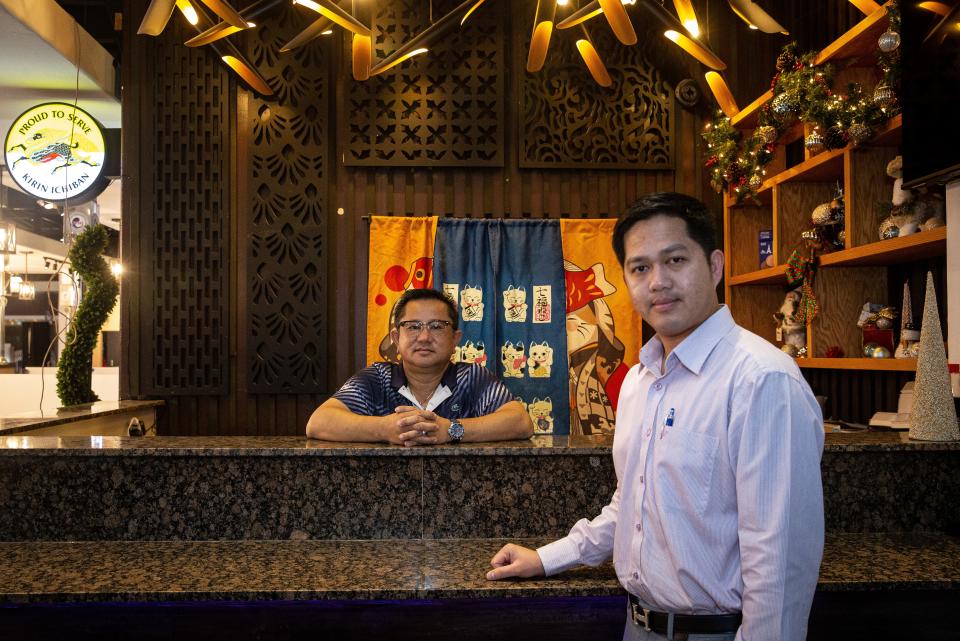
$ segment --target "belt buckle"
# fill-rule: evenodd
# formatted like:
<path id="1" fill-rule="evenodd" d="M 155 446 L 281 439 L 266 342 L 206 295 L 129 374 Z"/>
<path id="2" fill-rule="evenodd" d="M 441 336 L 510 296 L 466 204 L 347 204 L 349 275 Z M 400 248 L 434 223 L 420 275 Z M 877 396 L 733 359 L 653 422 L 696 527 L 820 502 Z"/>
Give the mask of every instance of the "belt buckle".
<path id="1" fill-rule="evenodd" d="M 637 603 L 631 603 L 632 617 L 635 624 L 643 624 L 645 631 L 651 631 L 649 620 L 650 610 L 646 608 L 640 608 Z"/>

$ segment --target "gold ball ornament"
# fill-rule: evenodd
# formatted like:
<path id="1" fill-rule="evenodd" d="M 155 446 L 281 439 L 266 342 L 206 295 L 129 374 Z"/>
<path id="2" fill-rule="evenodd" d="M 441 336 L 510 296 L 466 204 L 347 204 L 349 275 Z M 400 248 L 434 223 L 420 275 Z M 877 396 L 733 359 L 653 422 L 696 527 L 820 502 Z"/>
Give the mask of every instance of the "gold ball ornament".
<path id="1" fill-rule="evenodd" d="M 874 90 L 873 101 L 874 103 L 882 108 L 886 108 L 892 106 L 896 101 L 896 97 L 893 89 L 886 85 L 880 85 Z"/>
<path id="2" fill-rule="evenodd" d="M 881 347 L 881 346 L 876 343 L 868 343 L 863 346 L 863 352 L 864 356 L 869 358 L 873 358 L 876 350 Z"/>
<path id="3" fill-rule="evenodd" d="M 776 141 L 777 136 L 777 132 L 775 127 L 769 125 L 765 125 L 758 128 L 757 135 L 760 141 L 764 144 L 770 144 Z"/>
<path id="4" fill-rule="evenodd" d="M 869 140 L 872 135 L 872 131 L 869 126 L 862 123 L 854 123 L 848 128 L 847 132 L 850 140 L 854 145 L 859 145 Z"/>
<path id="5" fill-rule="evenodd" d="M 890 358 L 891 354 L 889 349 L 887 347 L 878 345 L 872 352 L 871 357 L 880 359 L 881 358 Z"/>
<path id="6" fill-rule="evenodd" d="M 889 53 L 895 50 L 899 47 L 901 40 L 900 36 L 896 31 L 889 30 L 880 35 L 878 41 L 878 45 L 881 51 L 885 53 Z"/>
<path id="7" fill-rule="evenodd" d="M 748 185 L 751 189 L 755 190 L 759 189 L 762 185 L 763 180 L 759 173 L 755 173 L 750 177 L 748 181 Z"/>
<path id="8" fill-rule="evenodd" d="M 816 130 L 815 130 L 805 137 L 804 146 L 813 153 L 818 153 L 824 149 L 824 140 L 822 135 Z"/>

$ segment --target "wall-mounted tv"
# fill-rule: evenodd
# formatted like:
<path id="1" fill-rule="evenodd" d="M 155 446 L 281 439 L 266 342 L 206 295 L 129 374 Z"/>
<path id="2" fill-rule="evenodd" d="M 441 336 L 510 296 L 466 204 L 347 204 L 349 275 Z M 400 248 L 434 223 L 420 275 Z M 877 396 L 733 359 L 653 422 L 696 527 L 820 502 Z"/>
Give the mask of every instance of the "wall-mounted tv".
<path id="1" fill-rule="evenodd" d="M 900 99 L 903 113 L 902 144 L 904 187 L 913 187 L 946 183 L 960 178 L 960 0 L 945 0 L 936 3 L 901 0 L 901 51 L 902 73 Z"/>

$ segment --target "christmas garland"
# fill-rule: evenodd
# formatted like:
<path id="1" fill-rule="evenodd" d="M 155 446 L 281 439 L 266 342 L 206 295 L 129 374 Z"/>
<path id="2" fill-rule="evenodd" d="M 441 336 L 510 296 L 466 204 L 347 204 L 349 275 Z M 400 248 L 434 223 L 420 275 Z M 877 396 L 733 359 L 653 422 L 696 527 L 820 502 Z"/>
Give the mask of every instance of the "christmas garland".
<path id="1" fill-rule="evenodd" d="M 91 386 L 92 368 L 92 355 L 100 329 L 114 308 L 119 291 L 119 286 L 102 255 L 108 244 L 108 231 L 103 225 L 97 224 L 84 230 L 76 237 L 67 257 L 73 269 L 81 278 L 86 290 L 66 334 L 66 346 L 58 359 L 57 380 L 57 393 L 63 407 L 99 401 Z"/>
<path id="2" fill-rule="evenodd" d="M 712 186 L 719 192 L 729 188 L 737 203 L 755 196 L 763 182 L 764 168 L 773 158 L 779 139 L 798 120 L 812 127 L 804 142 L 805 146 L 813 152 L 841 148 L 850 143 L 860 144 L 872 137 L 875 128 L 899 112 L 895 92 L 899 86 L 899 39 L 900 16 L 897 4 L 892 2 L 887 5 L 889 28 L 878 40 L 880 52 L 877 62 L 884 76 L 871 97 L 858 84 L 850 83 L 845 94 L 834 92 L 832 85 L 834 70 L 832 65 L 815 65 L 816 52 L 798 55 L 796 42 L 787 45 L 777 57 L 775 74 L 771 82 L 773 98 L 761 108 L 756 129 L 748 136 L 743 136 L 721 112 L 706 127 L 703 137 L 707 145 L 705 167 L 711 171 L 710 178 Z"/>

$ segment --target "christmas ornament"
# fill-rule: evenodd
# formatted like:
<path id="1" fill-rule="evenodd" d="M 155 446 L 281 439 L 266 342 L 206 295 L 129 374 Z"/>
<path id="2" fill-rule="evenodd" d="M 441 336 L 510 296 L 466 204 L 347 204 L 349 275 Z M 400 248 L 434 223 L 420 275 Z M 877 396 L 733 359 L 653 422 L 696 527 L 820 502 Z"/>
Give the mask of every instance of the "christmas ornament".
<path id="1" fill-rule="evenodd" d="M 880 348 L 879 344 L 873 343 L 868 343 L 863 346 L 863 352 L 864 356 L 869 358 L 873 358 L 876 350 Z"/>
<path id="2" fill-rule="evenodd" d="M 778 56 L 775 64 L 777 71 L 782 72 L 792 68 L 796 65 L 797 59 L 792 46 L 789 45 L 784 48 Z"/>
<path id="3" fill-rule="evenodd" d="M 872 135 L 872 130 L 866 125 L 862 123 L 854 123 L 848 128 L 847 132 L 849 139 L 854 145 L 859 145 L 869 140 Z"/>
<path id="4" fill-rule="evenodd" d="M 785 116 L 795 111 L 796 107 L 796 99 L 788 93 L 781 93 L 774 98 L 772 102 L 772 108 L 773 112 L 781 116 Z"/>
<path id="5" fill-rule="evenodd" d="M 904 282 L 903 293 L 902 316 L 900 340 L 894 354 L 896 358 L 915 358 L 919 350 L 919 345 L 920 333 L 915 327 L 913 321 L 912 304 L 911 295 L 908 282 Z"/>
<path id="6" fill-rule="evenodd" d="M 824 144 L 827 149 L 838 149 L 846 146 L 846 145 L 849 140 L 847 133 L 838 127 L 832 127 L 826 131 L 824 138 Z"/>
<path id="7" fill-rule="evenodd" d="M 842 208 L 836 206 L 833 201 L 829 203 L 823 203 L 815 207 L 811 215 L 811 220 L 814 225 L 819 226 L 833 225 L 843 222 L 843 212 Z"/>
<path id="8" fill-rule="evenodd" d="M 871 355 L 874 358 L 890 358 L 890 352 L 887 347 L 878 345 L 873 351 Z"/>
<path id="9" fill-rule="evenodd" d="M 762 178 L 759 173 L 754 173 L 750 178 L 748 182 L 748 186 L 753 190 L 758 190 L 762 185 Z"/>
<path id="10" fill-rule="evenodd" d="M 960 441 L 960 428 L 953 399 L 932 273 L 928 272 L 915 385 L 915 398 L 910 420 L 909 437 L 915 440 L 940 441 Z"/>
<path id="11" fill-rule="evenodd" d="M 822 135 L 817 130 L 813 130 L 810 134 L 806 136 L 804 143 L 806 149 L 813 153 L 818 153 L 824 149 L 824 140 Z"/>
<path id="12" fill-rule="evenodd" d="M 896 97 L 893 90 L 888 85 L 879 85 L 875 90 L 873 97 L 873 102 L 882 108 L 886 108 L 892 106 L 896 101 Z"/>
<path id="13" fill-rule="evenodd" d="M 795 249 L 787 261 L 785 272 L 787 277 L 788 285 L 795 286 L 802 283 L 802 297 L 794 317 L 795 321 L 799 323 L 810 323 L 819 311 L 819 304 L 815 296 L 813 287 L 815 272 L 815 265 L 812 259 L 802 257 Z"/>
<path id="14" fill-rule="evenodd" d="M 898 237 L 899 233 L 899 227 L 892 222 L 881 229 L 881 239 L 886 240 Z"/>
<path id="15" fill-rule="evenodd" d="M 770 144 L 776 141 L 777 136 L 777 132 L 775 127 L 769 125 L 765 125 L 757 128 L 757 136 L 763 144 Z"/>
<path id="16" fill-rule="evenodd" d="M 879 49 L 885 53 L 889 53 L 897 49 L 900 44 L 900 36 L 896 31 L 888 30 L 879 37 L 878 43 Z"/>
<path id="17" fill-rule="evenodd" d="M 834 345 L 827 348 L 825 354 L 827 358 L 840 358 L 844 357 L 844 353 L 843 349 L 839 346 Z"/>

